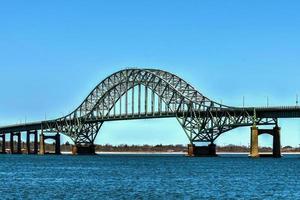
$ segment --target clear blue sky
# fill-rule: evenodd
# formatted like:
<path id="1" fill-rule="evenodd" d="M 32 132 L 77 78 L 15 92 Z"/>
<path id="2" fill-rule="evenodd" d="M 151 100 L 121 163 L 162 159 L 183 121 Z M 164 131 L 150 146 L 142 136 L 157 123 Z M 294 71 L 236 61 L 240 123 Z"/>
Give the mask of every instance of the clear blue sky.
<path id="1" fill-rule="evenodd" d="M 300 11 L 300 1 L 261 0 L 245 1 L 236 0 L 192 1 L 98 1 L 10 1 L 0 1 L 0 125 L 15 123 L 21 120 L 33 121 L 45 119 L 45 112 L 48 119 L 58 117 L 73 110 L 103 78 L 120 69 L 133 66 L 160 68 L 177 74 L 188 81 L 209 98 L 237 107 L 242 104 L 242 95 L 246 100 L 246 106 L 264 106 L 268 95 L 271 106 L 282 105 L 295 105 L 295 95 L 300 93 Z M 187 143 L 187 139 L 183 131 L 174 119 L 122 122 L 112 122 L 104 124 L 96 143 L 123 144 L 156 144 Z M 281 120 L 282 132 L 282 145 L 300 145 L 300 120 Z M 225 134 L 218 139 L 217 144 L 249 144 L 249 128 L 242 128 Z M 261 135 L 260 144 L 269 146 L 273 138 Z"/>

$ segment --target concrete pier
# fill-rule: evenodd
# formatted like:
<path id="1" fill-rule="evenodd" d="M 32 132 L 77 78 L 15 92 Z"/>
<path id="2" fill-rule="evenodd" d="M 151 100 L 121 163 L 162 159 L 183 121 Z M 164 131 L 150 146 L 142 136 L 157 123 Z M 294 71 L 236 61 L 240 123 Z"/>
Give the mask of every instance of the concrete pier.
<path id="1" fill-rule="evenodd" d="M 58 132 L 56 135 L 52 136 L 46 136 L 45 134 L 41 133 L 40 136 L 40 149 L 39 153 L 40 155 L 49 154 L 46 152 L 45 145 L 45 140 L 50 139 L 54 140 L 55 142 L 55 153 L 53 154 L 59 155 L 61 154 L 60 143 L 60 136 Z"/>
<path id="2" fill-rule="evenodd" d="M 280 158 L 281 156 L 281 148 L 280 133 L 281 128 L 277 126 L 276 125 L 273 129 L 273 157 Z"/>
<path id="3" fill-rule="evenodd" d="M 38 134 L 37 130 L 33 131 L 27 131 L 26 145 L 27 149 L 27 153 L 30 154 L 38 154 Z M 30 137 L 32 135 L 34 135 L 34 139 L 33 144 L 34 144 L 33 151 L 31 151 L 31 145 L 30 147 L 31 142 Z"/>
<path id="4" fill-rule="evenodd" d="M 256 158 L 254 157 L 259 157 L 258 141 L 258 128 L 256 126 L 252 126 L 254 127 L 251 127 L 250 146 L 250 157 Z"/>
<path id="5" fill-rule="evenodd" d="M 60 140 L 60 136 L 58 132 L 55 137 L 55 145 L 56 143 L 55 148 L 55 154 L 57 155 L 61 154 Z"/>
<path id="6" fill-rule="evenodd" d="M 72 147 L 72 154 L 75 155 L 93 155 L 97 154 L 95 152 L 95 146 L 93 144 L 89 145 L 80 145 L 78 144 Z"/>
<path id="7" fill-rule="evenodd" d="M 6 154 L 6 141 L 5 134 L 4 132 L 1 136 L 2 142 L 1 140 L 2 144 L 2 149 L 1 154 Z"/>
<path id="8" fill-rule="evenodd" d="M 188 147 L 188 156 L 193 157 L 215 157 L 217 156 L 216 151 L 216 145 L 214 144 L 210 144 L 207 146 L 197 146 L 193 144 L 189 144 Z"/>
<path id="9" fill-rule="evenodd" d="M 20 154 L 22 153 L 21 148 L 21 133 L 19 132 L 11 132 L 10 135 L 10 146 L 11 154 Z M 14 145 L 14 137 L 17 136 L 17 148 L 15 152 Z"/>
<path id="10" fill-rule="evenodd" d="M 40 138 L 39 153 L 40 155 L 44 155 L 45 153 L 45 147 L 44 134 L 42 133 L 40 134 Z"/>
<path id="11" fill-rule="evenodd" d="M 250 145 L 250 154 L 249 156 L 253 158 L 260 157 L 269 157 L 271 156 L 276 158 L 280 158 L 281 156 L 281 147 L 280 136 L 280 132 L 281 128 L 276 125 L 273 129 L 259 129 L 255 126 L 251 127 Z M 259 135 L 263 135 L 261 134 L 268 134 L 273 136 L 273 150 L 272 155 L 263 155 L 259 154 L 258 137 Z"/>

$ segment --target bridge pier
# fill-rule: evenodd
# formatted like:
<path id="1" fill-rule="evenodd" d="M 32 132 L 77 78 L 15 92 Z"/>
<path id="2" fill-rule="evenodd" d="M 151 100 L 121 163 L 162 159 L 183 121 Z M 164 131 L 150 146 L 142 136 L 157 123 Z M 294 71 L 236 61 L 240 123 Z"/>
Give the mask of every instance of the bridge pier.
<path id="1" fill-rule="evenodd" d="M 269 134 L 273 136 L 273 151 L 271 156 L 276 158 L 280 158 L 281 156 L 281 147 L 280 136 L 280 132 L 281 128 L 276 125 L 273 129 L 257 129 L 259 128 L 255 126 L 251 127 L 251 132 L 250 153 L 250 157 L 254 158 L 261 157 L 271 157 L 268 155 L 260 155 L 259 153 L 258 140 L 258 136 L 262 134 Z"/>
<path id="2" fill-rule="evenodd" d="M 193 157 L 215 157 L 217 156 L 216 151 L 216 145 L 212 143 L 207 146 L 197 146 L 193 144 L 189 144 L 188 147 L 188 156 Z"/>
<path id="3" fill-rule="evenodd" d="M 72 154 L 75 155 L 96 155 L 95 150 L 95 145 L 92 144 L 88 145 L 85 146 L 85 145 L 76 144 L 76 145 L 72 147 Z"/>
<path id="4" fill-rule="evenodd" d="M 11 132 L 10 135 L 10 146 L 11 154 L 20 154 L 22 153 L 21 148 L 21 132 Z M 17 151 L 14 151 L 14 136 L 17 136 Z"/>
<path id="5" fill-rule="evenodd" d="M 27 153 L 30 154 L 38 154 L 38 134 L 37 130 L 33 131 L 27 131 L 27 136 L 26 141 L 27 139 Z M 31 151 L 30 138 L 31 135 L 34 135 L 34 148 L 33 152 Z"/>
<path id="6" fill-rule="evenodd" d="M 2 140 L 1 143 L 2 141 L 2 149 L 1 154 L 6 154 L 6 141 L 5 134 L 4 132 L 1 136 Z"/>
<path id="7" fill-rule="evenodd" d="M 40 136 L 40 150 L 39 154 L 41 155 L 48 154 L 50 154 L 46 152 L 45 145 L 45 140 L 50 139 L 54 140 L 55 142 L 55 153 L 53 154 L 58 155 L 62 154 L 61 153 L 60 144 L 60 136 L 58 132 L 56 135 L 52 136 L 46 136 L 45 134 L 41 133 Z"/>
<path id="8" fill-rule="evenodd" d="M 281 156 L 281 148 L 280 133 L 281 128 L 277 126 L 276 125 L 273 129 L 273 157 L 280 158 Z"/>
<path id="9" fill-rule="evenodd" d="M 40 134 L 40 138 L 39 153 L 40 155 L 44 155 L 45 153 L 45 149 L 44 134 L 42 133 Z"/>
<path id="10" fill-rule="evenodd" d="M 254 157 L 259 157 L 258 141 L 258 128 L 256 126 L 252 126 L 254 127 L 251 127 L 250 145 L 250 157 L 256 158 Z"/>

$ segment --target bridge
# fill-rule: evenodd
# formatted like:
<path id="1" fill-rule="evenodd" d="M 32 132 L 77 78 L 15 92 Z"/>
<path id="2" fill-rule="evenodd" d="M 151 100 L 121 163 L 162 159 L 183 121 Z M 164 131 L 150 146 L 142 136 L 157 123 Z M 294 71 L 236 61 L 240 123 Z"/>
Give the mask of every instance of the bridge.
<path id="1" fill-rule="evenodd" d="M 56 142 L 56 153 L 60 154 L 60 134 L 63 134 L 71 138 L 74 143 L 73 154 L 95 154 L 95 140 L 103 124 L 110 121 L 157 118 L 176 118 L 183 129 L 190 142 L 188 146 L 188 155 L 193 156 L 216 156 L 216 151 L 215 140 L 222 134 L 236 128 L 247 126 L 251 127 L 251 145 L 250 156 L 255 157 L 259 157 L 258 146 L 258 136 L 261 134 L 269 134 L 273 136 L 273 157 L 281 157 L 280 146 L 280 127 L 278 127 L 278 119 L 283 118 L 300 118 L 300 107 L 296 106 L 290 107 L 233 107 L 221 104 L 210 99 L 205 96 L 184 80 L 176 75 L 162 70 L 154 69 L 141 69 L 133 68 L 119 71 L 107 77 L 95 87 L 81 104 L 74 111 L 67 115 L 57 119 L 14 125 L 0 127 L 0 138 L 2 138 L 2 152 L 6 153 L 5 144 L 5 135 L 10 133 L 10 149 L 12 153 L 21 153 L 21 133 L 27 133 L 27 152 L 45 154 L 45 139 L 54 139 Z M 30 135 L 34 134 L 34 151 L 30 150 Z M 14 151 L 13 137 L 18 137 L 17 151 Z M 263 125 L 270 125 L 274 126 L 271 130 L 259 129 Z M 199 142 L 209 143 L 209 146 L 197 146 Z M 55 133 L 54 137 L 51 133 Z"/>

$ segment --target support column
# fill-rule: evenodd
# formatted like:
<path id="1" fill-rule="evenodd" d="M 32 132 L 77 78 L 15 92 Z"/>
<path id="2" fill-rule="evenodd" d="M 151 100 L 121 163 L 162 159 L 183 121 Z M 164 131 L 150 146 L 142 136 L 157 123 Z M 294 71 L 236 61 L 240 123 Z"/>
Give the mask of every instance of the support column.
<path id="1" fill-rule="evenodd" d="M 281 148 L 280 133 L 281 128 L 277 126 L 276 125 L 273 129 L 273 157 L 278 158 L 282 157 L 281 156 Z"/>
<path id="2" fill-rule="evenodd" d="M 11 154 L 20 154 L 22 153 L 21 146 L 22 145 L 21 142 L 21 132 L 16 132 L 18 133 L 11 132 L 10 135 L 10 146 Z M 14 146 L 14 136 L 17 136 L 17 150 L 15 153 Z"/>
<path id="3" fill-rule="evenodd" d="M 72 147 L 72 154 L 75 155 L 96 155 L 95 150 L 95 146 L 92 144 L 87 145 L 85 146 L 78 144 L 76 144 L 76 145 Z"/>
<path id="4" fill-rule="evenodd" d="M 43 131 L 40 135 L 40 146 L 39 153 L 40 155 L 44 155 L 45 153 L 45 147 L 44 136 Z"/>
<path id="5" fill-rule="evenodd" d="M 251 127 L 251 132 L 250 141 L 251 139 L 250 146 L 251 144 L 250 149 L 250 157 L 256 158 L 254 157 L 259 157 L 258 144 L 258 128 L 256 126 L 252 126 L 254 127 Z"/>
<path id="6" fill-rule="evenodd" d="M 60 145 L 60 135 L 58 132 L 55 137 L 55 153 L 56 155 L 60 155 L 61 154 Z"/>
<path id="7" fill-rule="evenodd" d="M 14 135 L 11 131 L 10 136 L 10 150 L 12 155 L 14 152 L 14 143 L 13 138 L 14 140 Z"/>
<path id="8" fill-rule="evenodd" d="M 5 154 L 6 154 L 6 142 L 5 133 L 3 133 L 1 137 L 2 137 L 2 152 L 0 153 Z"/>
<path id="9" fill-rule="evenodd" d="M 193 155 L 194 157 L 194 151 L 195 145 L 193 144 L 188 144 L 188 156 L 192 157 Z"/>
<path id="10" fill-rule="evenodd" d="M 35 131 L 34 136 L 34 154 L 38 154 L 38 131 Z"/>
<path id="11" fill-rule="evenodd" d="M 40 150 L 39 154 L 43 155 L 47 153 L 48 155 L 49 153 L 50 152 L 46 152 L 45 145 L 45 140 L 50 139 L 54 140 L 55 142 L 55 150 L 54 154 L 59 155 L 61 154 L 60 147 L 60 135 L 58 132 L 57 134 L 53 136 L 54 135 L 50 136 L 44 135 L 43 132 L 40 135 Z M 51 154 L 53 154 L 52 152 Z"/>
<path id="12" fill-rule="evenodd" d="M 18 132 L 17 135 L 18 139 L 17 150 L 17 154 L 21 154 L 22 153 L 21 146 L 22 145 L 21 140 L 21 132 Z"/>
<path id="13" fill-rule="evenodd" d="M 27 131 L 26 138 L 26 145 L 27 153 L 30 154 L 31 154 L 30 143 L 30 131 Z"/>
<path id="14" fill-rule="evenodd" d="M 27 143 L 26 145 L 27 149 L 27 153 L 30 154 L 38 154 L 38 134 L 37 130 L 33 131 L 27 131 L 27 140 L 26 138 Z M 33 151 L 31 151 L 31 141 L 30 139 L 31 135 L 34 135 L 33 147 Z"/>

